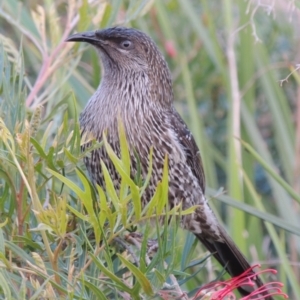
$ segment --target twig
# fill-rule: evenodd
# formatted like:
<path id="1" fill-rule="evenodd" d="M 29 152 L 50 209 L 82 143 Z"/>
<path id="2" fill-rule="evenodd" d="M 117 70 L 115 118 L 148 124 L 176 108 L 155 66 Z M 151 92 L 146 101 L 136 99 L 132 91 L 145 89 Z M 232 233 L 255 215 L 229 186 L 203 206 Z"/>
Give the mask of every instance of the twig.
<path id="1" fill-rule="evenodd" d="M 295 69 L 286 76 L 287 77 L 279 81 L 280 85 L 281 86 L 282 86 L 284 82 L 288 82 L 288 78 L 294 73 L 298 71 L 300 68 L 300 64 L 296 64 L 295 67 Z"/>
<path id="2" fill-rule="evenodd" d="M 49 56 L 40 46 L 39 49 L 43 57 L 43 61 L 41 69 L 35 82 L 32 89 L 29 94 L 26 101 L 26 106 L 29 107 L 31 106 L 36 96 L 52 74 L 64 61 L 63 58 L 72 46 L 71 44 L 68 46 L 65 45 L 65 40 L 76 25 L 79 20 L 79 14 L 75 14 L 76 10 L 73 4 L 73 1 L 69 1 L 69 7 L 67 19 L 64 32 L 57 46 L 53 50 Z M 90 0 L 88 4 L 92 6 L 98 2 L 94 0 Z"/>
<path id="3" fill-rule="evenodd" d="M 43 56 L 43 63 L 41 69 L 33 87 L 26 100 L 26 106 L 29 107 L 31 106 L 33 101 L 37 94 L 49 77 L 57 67 L 59 59 L 57 58 L 62 51 L 64 44 L 65 40 L 71 31 L 78 21 L 78 15 L 75 22 L 74 19 L 74 10 L 71 4 L 69 7 L 68 15 L 64 32 L 60 41 L 49 56 L 47 54 L 45 51 L 42 52 Z M 55 59 L 57 63 L 53 63 Z"/>
<path id="4" fill-rule="evenodd" d="M 241 100 L 244 97 L 247 92 L 254 84 L 259 78 L 268 72 L 277 69 L 286 68 L 290 66 L 290 64 L 286 62 L 279 62 L 277 63 L 267 67 L 265 67 L 257 71 L 254 75 L 244 86 L 240 93 Z"/>
<path id="5" fill-rule="evenodd" d="M 189 300 L 189 299 L 186 293 L 181 289 L 179 284 L 176 278 L 173 274 L 170 274 L 169 276 L 172 283 L 172 286 L 175 290 L 179 296 L 175 299 L 180 299 Z M 167 270 L 168 266 L 166 262 L 165 263 L 164 261 L 164 266 Z"/>

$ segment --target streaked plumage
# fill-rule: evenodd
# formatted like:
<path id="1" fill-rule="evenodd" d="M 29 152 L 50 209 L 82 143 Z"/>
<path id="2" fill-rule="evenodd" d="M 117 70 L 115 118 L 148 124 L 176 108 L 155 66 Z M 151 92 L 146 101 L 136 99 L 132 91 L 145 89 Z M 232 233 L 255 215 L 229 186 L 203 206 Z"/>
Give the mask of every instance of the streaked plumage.
<path id="1" fill-rule="evenodd" d="M 144 176 L 149 168 L 148 154 L 153 145 L 153 171 L 149 186 L 143 198 L 143 205 L 151 198 L 162 175 L 163 163 L 166 153 L 169 159 L 169 203 L 171 207 L 181 202 L 183 210 L 194 205 L 199 205 L 194 214 L 182 217 L 182 226 L 193 233 L 228 271 L 231 276 L 238 276 L 251 266 L 248 263 L 226 232 L 220 225 L 208 204 L 204 194 L 205 188 L 205 179 L 199 150 L 191 133 L 175 109 L 173 103 L 173 94 L 171 76 L 165 60 L 153 41 L 145 34 L 135 29 L 121 28 L 112 28 L 93 32 L 79 33 L 70 37 L 67 41 L 83 41 L 94 45 L 99 52 L 103 68 L 102 80 L 99 87 L 88 103 L 80 117 L 81 128 L 85 132 L 91 132 L 97 139 L 101 140 L 103 131 L 108 129 L 108 140 L 114 150 L 118 153 L 118 117 L 120 116 L 124 125 L 127 138 L 131 150 L 133 167 L 135 166 L 134 151 L 138 154 Z M 100 164 L 100 158 L 105 162 L 116 185 L 118 185 L 118 176 L 103 147 L 92 152 L 90 157 L 84 159 L 89 173 L 94 182 L 103 185 L 103 179 Z M 263 285 L 257 277 L 257 286 Z M 240 289 L 241 293 L 248 294 L 246 290 Z"/>

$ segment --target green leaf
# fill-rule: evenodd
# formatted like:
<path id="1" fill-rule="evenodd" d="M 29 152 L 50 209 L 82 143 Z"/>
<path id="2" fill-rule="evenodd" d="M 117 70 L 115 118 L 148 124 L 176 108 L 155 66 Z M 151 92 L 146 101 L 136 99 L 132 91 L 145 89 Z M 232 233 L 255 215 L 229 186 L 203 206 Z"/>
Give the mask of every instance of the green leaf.
<path id="1" fill-rule="evenodd" d="M 0 270 L 0 284 L 1 290 L 3 293 L 3 297 L 4 295 L 5 299 L 11 300 L 12 298 L 11 292 L 10 288 L 9 283 L 6 279 L 5 272 L 4 270 Z"/>
<path id="2" fill-rule="evenodd" d="M 47 168 L 46 170 L 55 177 L 57 178 L 72 190 L 81 198 L 84 199 L 88 196 L 91 197 L 91 195 L 90 191 L 89 191 L 85 191 L 79 188 L 77 184 L 73 182 L 69 179 L 65 177 L 57 172 Z M 79 171 L 76 170 L 77 175 L 81 175 L 79 172 Z M 86 187 L 88 186 L 88 190 L 89 190 L 89 186 L 87 185 Z M 87 183 L 87 181 L 84 182 Z"/>
<path id="3" fill-rule="evenodd" d="M 119 291 L 124 291 L 130 294 L 131 296 L 132 292 L 132 288 L 131 290 L 127 285 L 123 283 L 124 282 L 113 273 L 104 266 L 100 260 L 96 258 L 93 254 L 90 254 L 91 257 L 96 266 L 111 280 L 113 281 L 116 286 L 121 290 Z"/>
<path id="4" fill-rule="evenodd" d="M 293 225 L 293 224 L 288 222 L 283 219 L 266 212 L 262 212 L 249 205 L 248 204 L 237 201 L 228 196 L 222 195 L 217 191 L 210 188 L 207 188 L 207 194 L 213 198 L 215 198 L 224 203 L 236 208 L 244 211 L 263 220 L 273 224 L 294 234 L 300 236 L 300 230 L 298 226 Z"/>
<path id="5" fill-rule="evenodd" d="M 105 148 L 108 154 L 116 169 L 120 175 L 122 179 L 130 188 L 135 214 L 136 219 L 139 220 L 141 216 L 141 201 L 139 193 L 139 188 L 135 185 L 134 181 L 130 178 L 130 174 L 127 173 L 122 162 L 121 161 L 114 152 L 111 147 L 108 143 L 105 135 L 104 133 L 103 138 Z"/>
<path id="6" fill-rule="evenodd" d="M 245 149 L 251 153 L 251 154 L 265 169 L 286 191 L 291 197 L 300 203 L 300 195 L 284 180 L 282 178 L 278 173 L 274 171 L 270 165 L 255 151 L 253 147 L 249 146 L 251 145 L 243 141 L 241 141 L 242 144 Z"/>
<path id="7" fill-rule="evenodd" d="M 47 155 L 42 147 L 39 142 L 32 137 L 30 139 L 31 144 L 34 146 L 38 153 L 42 158 L 47 159 Z"/>
<path id="8" fill-rule="evenodd" d="M 82 3 L 82 4 L 79 9 L 79 15 L 78 30 L 80 32 L 85 31 L 88 27 L 90 23 L 90 16 L 88 12 L 89 5 L 87 0 L 83 0 Z"/>
<path id="9" fill-rule="evenodd" d="M 157 210 L 157 214 L 160 215 L 166 207 L 168 200 L 168 192 L 169 188 L 168 181 L 169 180 L 168 173 L 168 157 L 166 154 L 164 161 L 163 174 L 161 184 L 161 191 L 160 200 L 158 201 Z"/>
<path id="10" fill-rule="evenodd" d="M 112 18 L 110 18 L 112 11 L 112 5 L 110 3 L 106 3 L 106 5 L 104 13 L 102 18 L 101 23 L 99 27 L 102 28 L 108 27 L 107 26 L 107 25 L 109 21 Z"/>
<path id="11" fill-rule="evenodd" d="M 283 268 L 285 269 L 287 277 L 289 278 L 289 281 L 292 286 L 295 293 L 295 294 L 300 295 L 300 288 L 296 277 L 290 264 L 289 260 L 286 255 L 285 244 L 285 242 L 280 242 L 280 240 L 276 231 L 273 225 L 268 223 L 265 223 L 266 227 L 270 235 L 275 246 L 275 248 L 278 254 L 280 259 L 283 263 Z M 251 193 L 252 197 L 254 200 L 255 204 L 261 211 L 265 211 L 265 209 L 262 203 L 260 198 L 257 194 L 253 185 L 247 176 L 244 173 L 245 182 L 247 185 Z"/>
<path id="12" fill-rule="evenodd" d="M 119 258 L 122 262 L 133 274 L 140 285 L 143 289 L 146 294 L 146 295 L 150 296 L 153 295 L 153 290 L 151 284 L 144 274 L 135 266 L 134 265 L 119 254 L 117 254 Z"/>
<path id="13" fill-rule="evenodd" d="M 106 188 L 106 192 L 111 200 L 117 212 L 118 210 L 119 212 L 119 199 L 116 192 L 114 182 L 113 184 L 112 178 L 111 178 L 106 166 L 102 160 L 101 161 L 101 168 L 105 182 Z"/>
<path id="14" fill-rule="evenodd" d="M 121 160 L 123 164 L 124 170 L 127 174 L 130 174 L 130 158 L 128 142 L 127 143 L 126 135 L 123 123 L 122 124 L 121 119 L 119 119 L 118 126 L 119 137 L 120 145 L 121 156 Z"/>
<path id="15" fill-rule="evenodd" d="M 67 148 L 62 149 L 64 150 L 64 152 L 66 155 L 69 161 L 75 164 L 77 164 L 79 159 L 75 156 L 73 155 L 72 154 Z"/>
<path id="16" fill-rule="evenodd" d="M 102 291 L 96 286 L 90 282 L 85 280 L 82 280 L 83 284 L 92 291 L 97 298 L 98 299 L 102 300 L 106 300 L 108 299 Z"/>

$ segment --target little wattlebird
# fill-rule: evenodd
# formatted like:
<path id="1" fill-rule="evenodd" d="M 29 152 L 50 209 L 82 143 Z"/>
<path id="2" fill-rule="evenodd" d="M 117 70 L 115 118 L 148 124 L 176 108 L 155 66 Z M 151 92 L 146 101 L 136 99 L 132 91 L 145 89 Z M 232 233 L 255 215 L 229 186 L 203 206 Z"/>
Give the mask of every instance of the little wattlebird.
<path id="1" fill-rule="evenodd" d="M 182 217 L 181 223 L 183 227 L 193 233 L 227 271 L 233 277 L 238 276 L 251 267 L 249 263 L 217 220 L 204 195 L 205 187 L 205 179 L 199 150 L 191 133 L 173 105 L 173 92 L 170 71 L 164 58 L 151 38 L 139 30 L 121 27 L 74 34 L 67 39 L 68 42 L 86 42 L 93 45 L 99 53 L 103 69 L 102 79 L 98 89 L 90 99 L 80 117 L 81 132 L 91 134 L 100 141 L 105 130 L 107 134 L 107 140 L 118 155 L 119 149 L 118 121 L 121 117 L 132 158 L 132 169 L 136 168 L 135 153 L 138 155 L 143 175 L 147 173 L 149 166 L 149 152 L 153 146 L 152 166 L 153 170 L 149 184 L 142 198 L 143 206 L 153 197 L 156 187 L 162 176 L 165 156 L 168 155 L 168 170 L 169 182 L 168 201 L 171 208 L 180 203 L 183 210 L 193 206 L 198 206 L 193 213 Z M 114 183 L 118 187 L 119 176 L 103 147 L 91 152 L 90 156 L 85 157 L 85 163 L 90 176 L 94 182 L 104 187 L 104 182 L 100 160 L 106 164 Z M 241 287 L 240 292 L 244 295 L 249 295 L 253 289 Z M 255 281 L 258 287 L 264 285 L 257 275 Z M 271 296 L 266 295 L 266 299 L 272 300 Z"/>

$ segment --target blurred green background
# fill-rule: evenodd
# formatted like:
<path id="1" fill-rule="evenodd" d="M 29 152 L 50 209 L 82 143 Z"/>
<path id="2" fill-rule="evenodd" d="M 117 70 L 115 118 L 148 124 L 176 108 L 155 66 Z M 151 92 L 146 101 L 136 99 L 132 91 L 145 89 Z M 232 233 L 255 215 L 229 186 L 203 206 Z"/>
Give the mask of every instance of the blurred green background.
<path id="1" fill-rule="evenodd" d="M 284 290 L 293 299 L 300 299 L 300 267 L 299 263 L 300 235 L 300 140 L 299 39 L 300 1 L 285 0 L 268 1 L 210 0 L 102 1 L 0 0 L 0 115 L 16 144 L 15 156 L 9 151 L 4 128 L 1 132 L 2 138 L 0 153 L 0 245 L 2 265 L 0 269 L 0 295 L 13 299 L 43 295 L 41 285 L 51 283 L 53 278 L 33 281 L 29 273 L 19 271 L 26 257 L 37 251 L 43 261 L 45 239 L 49 240 L 49 249 L 55 252 L 59 239 L 56 232 L 46 238 L 39 230 L 35 233 L 30 231 L 44 222 L 35 218 L 33 211 L 42 207 L 46 200 L 57 208 L 60 200 L 53 195 L 53 190 L 60 190 L 57 197 L 69 197 L 60 192 L 67 187 L 51 182 L 42 168 L 52 168 L 75 181 L 75 167 L 83 168 L 78 142 L 71 133 L 78 134 L 78 115 L 101 81 L 101 68 L 96 51 L 90 46 L 63 42 L 72 33 L 119 25 L 138 28 L 151 36 L 167 59 L 174 81 L 175 106 L 192 131 L 202 154 L 207 183 L 207 197 L 234 240 L 251 263 L 260 263 L 263 269 L 270 267 L 278 271 L 277 277 L 265 278 L 284 282 Z M 186 268 L 192 260 L 196 261 L 205 256 L 205 250 L 192 242 L 193 238 L 181 230 L 178 235 L 180 254 L 176 256 L 173 268 L 181 286 L 192 295 L 200 285 L 215 278 L 218 265 L 214 262 L 196 275 L 197 265 L 189 270 L 190 278 L 184 282 Z M 31 178 L 35 172 L 37 180 L 28 184 L 36 186 L 36 204 L 30 204 L 35 196 L 25 192 L 30 189 L 22 180 L 20 168 L 26 178 Z M 51 285 L 54 295 L 66 295 L 73 300 L 64 280 Z M 90 286 L 82 299 L 100 299 Z M 36 143 L 27 137 L 26 129 L 29 125 Z M 72 145 L 62 158 L 60 150 L 70 147 L 69 138 Z M 28 155 L 33 147 L 35 152 L 31 161 Z M 68 269 L 68 263 L 64 260 L 63 270 Z M 52 275 L 60 271 L 49 269 Z M 71 200 L 76 203 L 75 195 Z M 78 295 L 78 289 L 73 294 Z"/>

